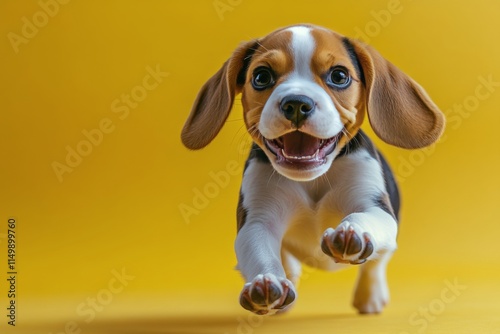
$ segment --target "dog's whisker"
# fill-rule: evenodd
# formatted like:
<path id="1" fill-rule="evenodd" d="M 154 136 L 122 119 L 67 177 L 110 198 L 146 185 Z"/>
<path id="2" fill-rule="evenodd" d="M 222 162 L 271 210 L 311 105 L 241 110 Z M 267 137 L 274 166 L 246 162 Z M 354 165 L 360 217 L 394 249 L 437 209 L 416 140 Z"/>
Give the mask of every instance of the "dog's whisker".
<path id="1" fill-rule="evenodd" d="M 351 133 L 350 133 L 348 129 L 344 128 L 342 129 L 342 133 L 346 135 L 347 136 L 349 140 L 353 139 L 353 137 Z"/>
<path id="2" fill-rule="evenodd" d="M 273 168 L 272 172 L 268 179 L 266 186 L 269 186 L 269 183 L 273 177 L 276 172 L 277 171 Z"/>
<path id="3" fill-rule="evenodd" d="M 342 130 L 345 135 L 349 138 L 349 141 L 353 140 L 356 144 L 356 145 L 360 146 L 363 144 L 361 143 L 360 143 L 357 137 L 352 135 L 348 130 L 344 128 L 343 130 Z M 349 154 L 350 145 L 346 145 L 346 153 Z M 363 137 L 360 138 L 363 140 Z"/>
<path id="4" fill-rule="evenodd" d="M 346 128 L 344 128 L 343 127 L 342 132 L 348 139 L 348 141 L 352 140 L 353 137 L 352 136 Z M 346 154 L 349 154 L 350 147 L 347 142 L 347 144 L 345 146 Z"/>
<path id="5" fill-rule="evenodd" d="M 279 173 L 276 173 L 276 171 L 276 169 L 275 171 L 273 167 L 273 174 L 274 176 L 275 172 L 277 176 L 277 180 L 275 186 L 275 188 L 278 188 L 280 182 L 282 178 L 282 175 Z"/>
<path id="6" fill-rule="evenodd" d="M 251 126 L 250 126 L 248 130 L 249 134 L 253 137 L 261 138 L 262 136 L 258 128 L 258 124 L 256 123 Z"/>
<path id="7" fill-rule="evenodd" d="M 266 48 L 263 44 L 258 41 L 256 43 L 266 51 L 268 51 L 270 50 Z"/>
<path id="8" fill-rule="evenodd" d="M 260 133 L 257 127 L 256 127 L 250 131 L 250 133 L 252 136 L 256 136 L 259 137 L 260 135 Z"/>
<path id="9" fill-rule="evenodd" d="M 359 136 L 361 141 L 363 141 L 365 145 L 370 146 L 372 145 L 363 137 L 365 136 Z M 362 143 L 357 142 L 361 145 Z"/>
<path id="10" fill-rule="evenodd" d="M 238 139 L 237 142 L 240 143 L 244 140 L 245 132 L 246 134 L 245 128 L 245 124 L 242 124 L 237 130 L 233 137 L 231 141 L 231 146 L 234 144 L 236 139 Z M 239 145 L 238 146 L 239 148 Z"/>
<path id="11" fill-rule="evenodd" d="M 244 140 L 246 132 L 244 128 L 244 126 L 241 126 L 236 133 L 234 138 L 235 138 L 239 139 L 237 141 L 240 145 L 243 140 Z"/>
<path id="12" fill-rule="evenodd" d="M 325 177 L 325 178 L 330 188 L 330 190 L 333 190 L 333 187 L 329 179 L 327 174 L 326 173 L 322 175 Z"/>

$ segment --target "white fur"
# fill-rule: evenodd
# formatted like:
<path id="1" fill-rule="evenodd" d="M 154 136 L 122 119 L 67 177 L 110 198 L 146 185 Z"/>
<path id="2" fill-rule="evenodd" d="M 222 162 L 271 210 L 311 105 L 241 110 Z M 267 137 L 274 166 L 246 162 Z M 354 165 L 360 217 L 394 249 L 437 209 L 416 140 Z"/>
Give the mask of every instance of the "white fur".
<path id="1" fill-rule="evenodd" d="M 274 172 L 272 166 L 252 159 L 245 172 L 242 186 L 243 206 L 247 211 L 246 222 L 238 234 L 235 245 L 239 268 L 248 283 L 261 274 L 271 274 L 281 279 L 285 278 L 285 269 L 282 263 L 282 254 L 286 253 L 286 272 L 292 272 L 296 276 L 300 270 L 297 260 L 314 267 L 329 270 L 344 268 L 349 265 L 336 263 L 321 251 L 320 241 L 325 231 L 331 231 L 339 225 L 352 226 L 361 238 L 365 231 L 371 235 L 375 251 L 362 266 L 354 303 L 361 312 L 380 312 L 382 305 L 389 299 L 385 279 L 385 266 L 389 256 L 396 247 L 397 224 L 393 217 L 376 206 L 372 199 L 385 192 L 384 178 L 378 160 L 371 157 L 367 151 L 362 149 L 334 161 L 329 171 L 321 178 L 307 182 L 297 182 L 284 177 Z M 296 277 L 290 277 L 292 283 L 296 283 Z M 356 254 L 346 259 L 355 259 Z"/>
<path id="2" fill-rule="evenodd" d="M 328 173 L 336 187 L 330 198 L 330 205 L 335 205 L 340 208 L 343 212 L 348 213 L 341 223 L 347 229 L 348 226 L 353 226 L 360 236 L 364 232 L 368 232 L 372 237 L 372 241 L 376 247 L 376 251 L 372 256 L 377 257 L 376 252 L 395 251 L 396 247 L 397 224 L 393 217 L 378 207 L 373 206 L 373 199 L 386 192 L 382 169 L 378 161 L 370 156 L 368 152 L 364 150 L 359 151 L 349 155 L 344 159 L 339 159 Z"/>
<path id="3" fill-rule="evenodd" d="M 238 260 L 238 267 L 247 281 L 252 280 L 256 275 L 268 273 L 281 277 L 286 276 L 281 262 L 281 240 L 287 228 L 289 219 L 295 213 L 290 208 L 290 201 L 292 196 L 283 196 L 283 192 L 289 193 L 300 192 L 300 185 L 284 178 L 282 183 L 277 182 L 278 175 L 274 174 L 271 166 L 255 161 L 251 161 L 244 174 L 242 185 L 243 201 L 243 207 L 248 209 L 246 221 L 252 223 L 244 225 L 238 233 L 235 246 Z"/>
<path id="4" fill-rule="evenodd" d="M 391 252 L 387 252 L 380 257 L 377 261 L 372 261 L 368 262 L 362 266 L 359 272 L 353 302 L 353 306 L 357 308 L 360 313 L 380 313 L 389 301 L 389 291 L 386 278 L 386 268 L 392 254 Z"/>
<path id="5" fill-rule="evenodd" d="M 288 29 L 292 34 L 291 49 L 293 54 L 294 60 L 294 70 L 292 75 L 302 79 L 313 80 L 314 77 L 310 66 L 313 54 L 316 46 L 313 38 L 310 32 L 310 28 L 303 26 L 296 26 Z"/>
<path id="6" fill-rule="evenodd" d="M 272 164 L 267 164 L 256 159 L 250 160 L 244 175 L 241 191 L 243 198 L 242 206 L 246 211 L 246 219 L 236 238 L 235 247 L 239 269 L 247 282 L 241 294 L 248 298 L 249 293 L 263 284 L 262 280 L 267 276 L 275 284 L 280 282 L 294 291 L 301 271 L 301 262 L 313 267 L 329 270 L 337 270 L 351 265 L 337 263 L 321 250 L 321 241 L 324 234 L 331 237 L 341 225 L 346 229 L 351 227 L 365 246 L 364 234 L 369 234 L 374 251 L 361 266 L 353 303 L 361 313 L 375 313 L 381 311 L 389 297 L 385 275 L 386 265 L 392 253 L 396 248 L 397 223 L 392 216 L 377 206 L 376 200 L 387 192 L 380 162 L 362 147 L 347 155 L 334 159 L 340 148 L 328 156 L 326 163 L 309 172 L 286 169 L 276 164 L 276 156 L 264 149 Z M 326 139 L 336 135 L 344 128 L 340 115 L 329 95 L 315 81 L 311 66 L 312 58 L 316 45 L 309 27 L 300 26 L 289 28 L 292 34 L 290 47 L 294 62 L 293 70 L 279 86 L 275 87 L 263 109 L 258 129 L 265 138 L 274 139 L 295 130 L 280 110 L 280 103 L 284 97 L 294 94 L 309 96 L 316 103 L 315 110 L 305 121 L 300 130 L 316 137 Z M 255 310 L 265 310 L 269 314 L 276 312 L 275 305 L 254 305 Z M 343 261 L 358 261 L 363 253 L 361 250 L 358 254 L 344 255 Z"/>
<path id="7" fill-rule="evenodd" d="M 302 26 L 288 28 L 292 33 L 291 49 L 294 62 L 294 68 L 283 83 L 276 87 L 263 108 L 258 128 L 260 132 L 265 138 L 274 139 L 294 130 L 290 123 L 280 110 L 280 102 L 288 95 L 304 95 L 316 102 L 315 110 L 301 128 L 301 131 L 316 137 L 325 139 L 335 136 L 342 130 L 343 126 L 339 113 L 328 94 L 314 80 L 314 75 L 311 69 L 312 56 L 316 47 L 314 39 L 310 32 L 310 28 Z M 295 171 L 286 169 L 276 164 L 274 154 L 266 152 L 277 171 L 290 178 L 302 181 L 312 179 L 324 173 L 328 170 L 333 159 L 333 154 L 328 157 L 326 163 L 313 170 L 299 173 Z"/>

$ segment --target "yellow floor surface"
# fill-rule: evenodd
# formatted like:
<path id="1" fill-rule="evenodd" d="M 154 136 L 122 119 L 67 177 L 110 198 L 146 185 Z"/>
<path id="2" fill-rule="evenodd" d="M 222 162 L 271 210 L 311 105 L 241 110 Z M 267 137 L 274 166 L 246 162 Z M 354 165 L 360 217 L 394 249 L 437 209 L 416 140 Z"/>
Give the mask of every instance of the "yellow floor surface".
<path id="1" fill-rule="evenodd" d="M 339 283 L 333 275 L 331 287 L 319 282 L 313 277 L 300 284 L 298 302 L 288 314 L 269 317 L 256 316 L 241 309 L 237 302 L 238 290 L 232 287 L 215 291 L 180 291 L 162 296 L 127 296 L 124 300 L 117 296 L 110 305 L 95 313 L 92 321 L 75 313 L 75 306 L 86 297 L 26 302 L 22 305 L 17 327 L 8 329 L 8 333 L 38 333 L 53 334 L 68 333 L 117 334 L 121 333 L 134 334 L 172 333 L 179 334 L 210 333 L 224 334 L 311 333 L 392 333 L 396 334 L 431 333 L 441 334 L 448 333 L 500 333 L 500 285 L 493 279 L 475 277 L 475 273 L 471 272 L 467 275 L 437 275 L 433 278 L 427 277 L 409 279 L 398 277 L 391 280 L 391 303 L 381 315 L 359 316 L 350 305 L 350 300 L 352 284 L 343 279 Z M 354 275 L 350 272 L 341 277 Z"/>

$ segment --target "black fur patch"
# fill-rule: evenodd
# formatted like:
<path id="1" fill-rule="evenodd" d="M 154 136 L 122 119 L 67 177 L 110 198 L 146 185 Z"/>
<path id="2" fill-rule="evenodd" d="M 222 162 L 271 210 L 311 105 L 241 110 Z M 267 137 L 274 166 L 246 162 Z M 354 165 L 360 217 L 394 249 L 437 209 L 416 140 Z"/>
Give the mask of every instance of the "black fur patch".
<path id="1" fill-rule="evenodd" d="M 240 189 L 240 192 L 237 210 L 237 231 L 238 231 L 242 228 L 246 221 L 247 215 L 247 209 L 244 208 L 243 205 L 244 196 Z"/>
<path id="2" fill-rule="evenodd" d="M 257 144 L 253 143 L 250 151 L 249 156 L 245 164 L 244 171 L 246 170 L 251 160 L 255 159 L 260 162 L 265 163 L 270 163 L 269 159 L 265 153 Z"/>
<path id="3" fill-rule="evenodd" d="M 237 85 L 241 86 L 245 84 L 246 80 L 246 76 L 248 69 L 250 63 L 254 53 L 255 53 L 259 46 L 259 42 L 255 42 L 249 49 L 248 48 L 243 59 L 243 65 L 237 77 Z"/>
<path id="4" fill-rule="evenodd" d="M 392 208 L 393 213 L 397 222 L 399 223 L 400 201 L 400 195 L 399 190 L 392 171 L 390 167 L 385 159 L 382 154 L 379 153 L 379 159 L 382 166 L 386 188 Z"/>
<path id="5" fill-rule="evenodd" d="M 363 84 L 364 85 L 366 85 L 365 80 L 364 72 L 354 48 L 350 41 L 346 36 L 342 40 L 344 46 L 356 70 L 358 76 Z"/>
<path id="6" fill-rule="evenodd" d="M 374 145 L 367 135 L 360 129 L 356 135 L 348 141 L 339 153 L 338 158 L 355 152 L 361 148 L 363 148 L 367 150 L 371 157 L 378 159 L 378 153 Z"/>

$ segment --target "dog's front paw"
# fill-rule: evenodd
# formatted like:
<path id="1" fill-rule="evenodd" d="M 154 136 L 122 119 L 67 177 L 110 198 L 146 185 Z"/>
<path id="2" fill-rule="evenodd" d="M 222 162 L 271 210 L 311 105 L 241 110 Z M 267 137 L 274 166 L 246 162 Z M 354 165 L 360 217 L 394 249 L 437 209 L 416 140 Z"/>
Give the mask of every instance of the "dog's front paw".
<path id="1" fill-rule="evenodd" d="M 243 308 L 260 315 L 270 314 L 274 314 L 285 309 L 295 300 L 296 296 L 293 284 L 287 278 L 277 278 L 274 274 L 257 275 L 251 283 L 246 283 L 240 295 L 240 303 Z"/>
<path id="2" fill-rule="evenodd" d="M 356 227 L 347 223 L 343 223 L 336 228 L 338 229 L 328 228 L 324 233 L 321 245 L 323 252 L 333 258 L 335 262 L 340 263 L 360 264 L 364 263 L 374 250 L 374 246 L 370 234 L 366 232 L 358 231 Z"/>

